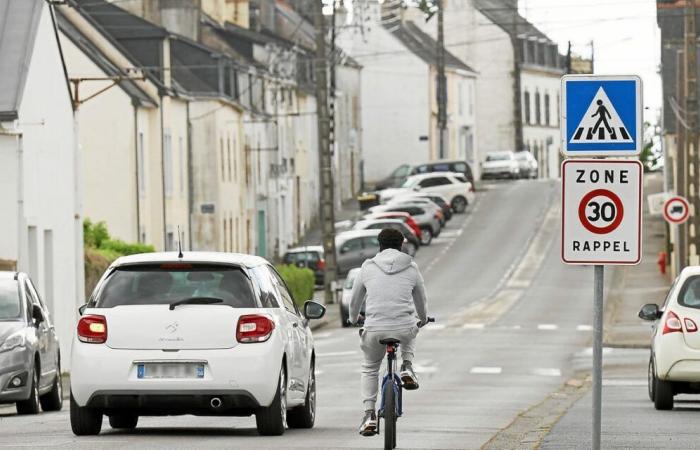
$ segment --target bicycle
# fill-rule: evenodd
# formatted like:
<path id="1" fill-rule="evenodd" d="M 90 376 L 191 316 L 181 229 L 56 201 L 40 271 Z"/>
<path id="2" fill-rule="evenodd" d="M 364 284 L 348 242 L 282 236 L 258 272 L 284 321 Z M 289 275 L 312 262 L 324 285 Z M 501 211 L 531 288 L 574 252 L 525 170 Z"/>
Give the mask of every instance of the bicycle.
<path id="1" fill-rule="evenodd" d="M 396 370 L 396 358 L 400 341 L 393 338 L 387 338 L 379 341 L 382 345 L 386 345 L 387 351 L 387 372 L 382 381 L 382 397 L 378 414 L 378 419 L 383 418 L 385 423 L 384 442 L 384 446 L 385 450 L 391 450 L 396 448 L 396 424 L 398 417 L 401 417 L 403 413 L 402 406 L 402 388 L 403 384 Z M 378 420 L 377 424 L 377 434 L 380 434 L 380 421 Z M 427 323 L 435 322 L 434 318 L 428 317 Z"/>

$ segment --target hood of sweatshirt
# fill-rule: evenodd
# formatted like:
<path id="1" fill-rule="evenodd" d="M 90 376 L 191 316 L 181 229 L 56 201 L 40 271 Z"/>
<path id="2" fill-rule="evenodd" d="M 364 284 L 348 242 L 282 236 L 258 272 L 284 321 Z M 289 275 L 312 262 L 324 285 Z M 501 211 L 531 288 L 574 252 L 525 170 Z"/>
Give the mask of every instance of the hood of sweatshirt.
<path id="1" fill-rule="evenodd" d="M 407 254 L 394 249 L 387 249 L 375 255 L 375 257 L 370 260 L 379 267 L 384 273 L 391 274 L 400 272 L 411 266 L 412 258 Z"/>

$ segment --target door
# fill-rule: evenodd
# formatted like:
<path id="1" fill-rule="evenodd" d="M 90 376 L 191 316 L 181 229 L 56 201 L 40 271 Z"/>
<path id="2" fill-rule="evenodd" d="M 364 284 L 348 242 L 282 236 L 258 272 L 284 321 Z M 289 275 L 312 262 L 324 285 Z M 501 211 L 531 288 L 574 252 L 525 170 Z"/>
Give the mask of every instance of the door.
<path id="1" fill-rule="evenodd" d="M 349 239 L 349 240 L 342 244 L 338 250 L 338 256 L 337 261 L 339 272 L 342 274 L 346 274 L 349 270 L 362 264 L 364 260 L 362 253 L 362 238 Z"/>
<path id="2" fill-rule="evenodd" d="M 31 281 L 27 279 L 24 284 L 28 305 L 31 305 L 28 312 L 31 319 L 32 315 L 32 308 L 36 305 L 41 309 L 45 319 L 35 327 L 40 360 L 40 388 L 45 386 L 51 382 L 56 369 L 55 355 L 52 351 L 52 331 L 48 316 L 48 312 L 42 306 L 38 296 L 32 285 Z"/>

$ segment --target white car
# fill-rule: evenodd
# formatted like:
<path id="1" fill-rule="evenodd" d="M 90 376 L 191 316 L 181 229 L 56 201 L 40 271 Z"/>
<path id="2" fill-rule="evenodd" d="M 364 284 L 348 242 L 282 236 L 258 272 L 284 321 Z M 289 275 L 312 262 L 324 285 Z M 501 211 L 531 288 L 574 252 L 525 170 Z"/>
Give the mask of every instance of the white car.
<path id="1" fill-rule="evenodd" d="M 343 285 L 341 300 L 339 305 L 340 311 L 340 319 L 342 327 L 350 327 L 349 318 L 349 310 L 354 282 L 361 270 L 361 268 L 353 268 L 348 273 Z"/>
<path id="2" fill-rule="evenodd" d="M 434 172 L 431 173 L 415 175 L 408 177 L 402 188 L 410 190 L 432 194 L 437 194 L 444 197 L 456 213 L 461 213 L 465 211 L 468 205 L 473 203 L 475 196 L 471 183 L 467 181 L 463 174 L 459 174 L 450 172 Z M 397 192 L 393 195 L 400 195 L 406 192 Z"/>
<path id="3" fill-rule="evenodd" d="M 315 356 L 312 334 L 308 326 L 309 320 L 322 317 L 326 310 L 322 305 L 310 301 L 305 303 L 303 313 L 298 310 L 284 282 L 272 266 L 263 258 L 238 254 L 195 252 L 180 255 L 171 252 L 136 255 L 119 258 L 106 271 L 81 313 L 72 345 L 70 417 L 73 432 L 77 435 L 94 435 L 100 432 L 104 414 L 114 429 L 134 429 L 141 415 L 167 415 L 256 416 L 257 431 L 263 435 L 282 435 L 286 426 L 294 428 L 312 428 L 315 417 Z"/>
<path id="4" fill-rule="evenodd" d="M 515 159 L 517 160 L 519 167 L 519 174 L 520 178 L 537 178 L 538 172 L 538 163 L 532 153 L 528 151 L 520 151 L 515 153 Z"/>
<path id="5" fill-rule="evenodd" d="M 675 280 L 662 306 L 651 304 L 644 305 L 638 314 L 643 320 L 653 321 L 651 351 L 648 374 L 648 388 L 649 396 L 659 410 L 673 409 L 674 395 L 682 393 L 700 393 L 700 333 L 697 328 L 700 323 L 700 266 L 685 267 Z"/>
<path id="6" fill-rule="evenodd" d="M 518 177 L 520 173 L 520 167 L 513 151 L 502 151 L 498 152 L 489 153 L 481 165 L 481 179 L 498 178 L 509 178 L 514 179 Z"/>

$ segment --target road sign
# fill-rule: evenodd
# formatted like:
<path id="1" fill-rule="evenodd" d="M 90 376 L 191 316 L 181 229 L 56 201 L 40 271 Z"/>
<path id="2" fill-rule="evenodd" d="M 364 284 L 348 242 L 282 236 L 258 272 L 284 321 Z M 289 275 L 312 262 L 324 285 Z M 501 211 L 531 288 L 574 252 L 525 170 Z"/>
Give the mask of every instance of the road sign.
<path id="1" fill-rule="evenodd" d="M 674 196 L 667 199 L 663 207 L 663 215 L 666 221 L 672 224 L 677 225 L 685 223 L 689 216 L 689 205 L 687 200 L 680 196 Z"/>
<path id="2" fill-rule="evenodd" d="M 638 264 L 641 258 L 641 234 L 642 166 L 640 162 L 635 160 L 576 160 L 568 159 L 562 165 L 563 184 L 562 260 L 567 264 Z"/>
<path id="3" fill-rule="evenodd" d="M 641 152 L 643 138 L 642 131 L 642 82 L 638 76 L 595 76 L 565 75 L 561 82 L 561 120 L 562 152 L 568 156 L 609 156 L 636 155 Z"/>

